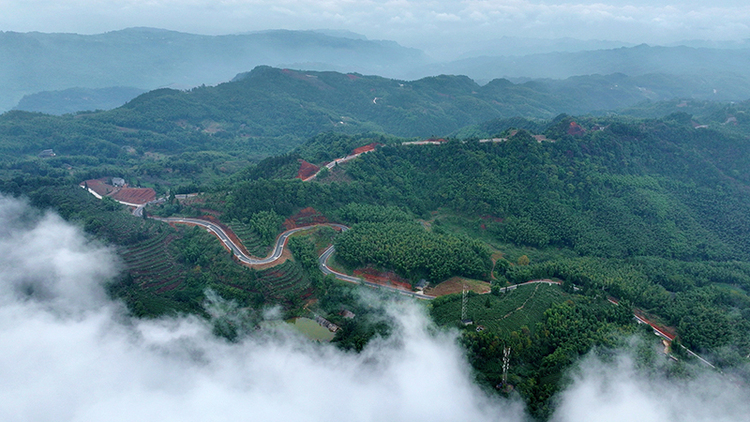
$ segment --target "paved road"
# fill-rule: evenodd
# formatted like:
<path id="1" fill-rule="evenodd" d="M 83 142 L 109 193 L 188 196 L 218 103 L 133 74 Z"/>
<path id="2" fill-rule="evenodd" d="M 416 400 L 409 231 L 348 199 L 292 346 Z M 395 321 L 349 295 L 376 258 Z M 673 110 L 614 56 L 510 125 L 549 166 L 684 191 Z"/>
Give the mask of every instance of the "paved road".
<path id="1" fill-rule="evenodd" d="M 532 280 L 527 282 L 526 282 L 509 286 L 502 288 L 499 289 L 499 291 L 504 293 L 510 291 L 514 290 L 520 286 L 522 286 L 532 284 L 537 284 L 541 283 L 542 284 L 555 285 L 559 285 L 562 283 L 549 280 Z"/>
<path id="2" fill-rule="evenodd" d="M 418 292 L 407 291 L 393 287 L 370 282 L 359 277 L 351 276 L 336 271 L 332 269 L 327 265 L 327 261 L 335 251 L 334 245 L 330 245 L 319 258 L 319 267 L 322 272 L 327 275 L 334 275 L 337 279 L 357 284 L 362 284 L 373 288 L 389 290 L 403 295 L 426 300 L 434 299 L 434 297 L 418 293 Z"/>
<path id="3" fill-rule="evenodd" d="M 167 218 L 162 218 L 152 217 L 156 220 L 162 221 L 170 223 L 198 225 L 204 227 L 219 238 L 226 247 L 230 249 L 237 258 L 242 262 L 249 265 L 259 265 L 271 263 L 280 258 L 287 240 L 294 233 L 312 228 L 321 224 L 306 226 L 284 231 L 277 239 L 274 248 L 271 254 L 264 258 L 258 258 L 246 255 L 238 245 L 234 243 L 224 230 L 220 226 L 209 221 L 199 219 L 175 217 Z M 332 244 L 319 258 L 319 268 L 325 275 L 332 274 L 338 279 L 352 283 L 365 285 L 375 288 L 381 288 L 399 293 L 408 296 L 415 297 L 421 299 L 434 299 L 434 297 L 414 292 L 402 290 L 394 287 L 381 285 L 364 280 L 358 277 L 351 276 L 331 270 L 327 265 L 328 260 L 335 250 Z M 349 227 L 339 224 L 332 223 L 325 225 L 346 231 Z"/>
<path id="4" fill-rule="evenodd" d="M 287 240 L 291 235 L 297 232 L 309 229 L 319 224 L 301 227 L 285 231 L 277 239 L 275 245 L 271 254 L 264 258 L 259 258 L 250 256 L 244 253 L 240 247 L 232 241 L 225 231 L 218 225 L 206 220 L 176 217 L 162 218 L 153 217 L 153 219 L 170 223 L 187 224 L 198 225 L 204 227 L 219 238 L 226 247 L 230 249 L 237 258 L 242 262 L 249 265 L 259 265 L 271 263 L 280 258 Z M 328 225 L 344 230 L 349 227 L 337 224 L 328 224 Z"/>

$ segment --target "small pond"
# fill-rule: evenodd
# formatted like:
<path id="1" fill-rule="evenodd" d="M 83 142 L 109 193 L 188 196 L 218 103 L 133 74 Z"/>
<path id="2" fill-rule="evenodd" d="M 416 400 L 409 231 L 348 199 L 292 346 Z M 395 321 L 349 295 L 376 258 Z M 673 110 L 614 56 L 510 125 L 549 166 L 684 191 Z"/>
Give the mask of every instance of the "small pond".
<path id="1" fill-rule="evenodd" d="M 313 340 L 328 342 L 332 340 L 335 334 L 324 327 L 323 327 L 313 320 L 308 318 L 298 317 L 288 322 L 294 327 L 294 328 L 309 338 Z"/>

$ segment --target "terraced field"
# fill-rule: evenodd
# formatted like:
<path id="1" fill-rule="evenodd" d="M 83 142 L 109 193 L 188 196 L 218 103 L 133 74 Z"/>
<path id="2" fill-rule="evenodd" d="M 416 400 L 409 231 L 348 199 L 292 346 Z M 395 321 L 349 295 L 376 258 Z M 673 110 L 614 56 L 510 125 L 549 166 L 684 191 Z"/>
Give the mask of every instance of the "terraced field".
<path id="1" fill-rule="evenodd" d="M 313 288 L 301 265 L 293 261 L 286 261 L 285 263 L 263 271 L 258 271 L 257 276 L 257 282 L 266 297 L 277 300 L 287 301 L 291 298 L 301 298 L 303 301 L 311 297 L 313 293 Z"/>
<path id="2" fill-rule="evenodd" d="M 508 333 L 516 331 L 525 326 L 533 332 L 537 322 L 541 322 L 544 318 L 544 313 L 552 304 L 566 300 L 565 294 L 558 285 L 538 284 L 521 286 L 503 295 L 497 296 L 489 294 L 479 295 L 473 294 L 468 298 L 467 309 L 467 317 L 473 320 L 475 326 L 480 325 L 493 332 L 502 333 Z M 442 300 L 437 300 L 431 312 L 439 325 L 457 324 L 461 318 L 462 294 L 457 294 Z"/>
<path id="3" fill-rule="evenodd" d="M 134 245 L 123 250 L 121 255 L 134 281 L 144 289 L 160 293 L 177 288 L 186 275 L 182 265 L 178 264 L 169 247 L 171 242 L 176 239 L 176 232 L 172 230 L 163 230 L 162 232 L 146 240 L 139 242 Z"/>
<path id="4" fill-rule="evenodd" d="M 225 223 L 239 238 L 249 253 L 254 256 L 261 258 L 266 257 L 271 250 L 273 244 L 265 244 L 249 225 L 235 219 L 228 223 Z"/>

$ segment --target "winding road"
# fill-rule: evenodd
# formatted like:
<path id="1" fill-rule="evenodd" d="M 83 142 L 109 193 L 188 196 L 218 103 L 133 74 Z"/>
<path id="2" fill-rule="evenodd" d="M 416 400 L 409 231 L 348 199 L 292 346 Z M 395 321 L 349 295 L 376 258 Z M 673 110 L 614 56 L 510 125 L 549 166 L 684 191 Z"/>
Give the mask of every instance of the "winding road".
<path id="1" fill-rule="evenodd" d="M 222 227 L 209 221 L 200 219 L 176 217 L 165 218 L 151 217 L 155 220 L 176 224 L 184 224 L 197 225 L 205 228 L 219 239 L 234 255 L 241 262 L 250 266 L 268 264 L 280 259 L 287 241 L 292 234 L 319 226 L 328 226 L 345 231 L 349 229 L 347 226 L 335 223 L 317 224 L 290 229 L 282 233 L 276 240 L 272 253 L 264 258 L 253 257 L 244 253 L 241 247 L 232 240 Z M 434 297 L 415 292 L 407 291 L 393 287 L 370 282 L 360 278 L 335 271 L 328 266 L 327 262 L 335 251 L 334 246 L 330 245 L 319 258 L 319 268 L 326 275 L 333 275 L 340 280 L 356 284 L 362 284 L 374 288 L 381 288 L 396 292 L 400 294 L 426 300 L 434 299 Z"/>

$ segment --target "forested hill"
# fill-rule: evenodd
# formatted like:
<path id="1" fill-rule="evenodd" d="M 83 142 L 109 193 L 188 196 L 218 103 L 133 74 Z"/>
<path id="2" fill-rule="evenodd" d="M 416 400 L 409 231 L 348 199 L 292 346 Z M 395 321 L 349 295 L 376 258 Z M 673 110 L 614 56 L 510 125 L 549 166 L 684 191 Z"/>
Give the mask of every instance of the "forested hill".
<path id="1" fill-rule="evenodd" d="M 403 81 L 351 73 L 299 71 L 262 66 L 215 87 L 200 87 L 189 91 L 159 90 L 140 96 L 121 108 L 101 117 L 122 126 L 142 125 L 139 129 L 161 130 L 164 123 L 188 125 L 202 129 L 209 123 L 214 130 L 249 137 L 290 137 L 305 138 L 327 131 L 358 133 L 365 131 L 378 131 L 399 136 L 443 136 L 465 126 L 500 117 L 521 117 L 550 119 L 560 113 L 581 114 L 599 110 L 623 108 L 651 98 L 663 98 L 650 91 L 644 91 L 626 75 L 595 76 L 575 78 L 562 85 L 538 81 L 516 84 L 500 78 L 482 86 L 466 77 L 444 75 L 411 81 Z"/>
<path id="2" fill-rule="evenodd" d="M 119 108 L 110 111 L 59 116 L 14 111 L 0 115 L 0 161 L 9 167 L 9 174 L 49 174 L 96 171 L 80 175 L 83 179 L 103 176 L 112 172 L 107 165 L 126 166 L 137 177 L 161 184 L 168 178 L 177 179 L 179 184 L 201 184 L 217 176 L 230 174 L 251 163 L 268 156 L 286 153 L 317 134 L 329 132 L 351 134 L 370 132 L 421 138 L 450 135 L 492 137 L 509 126 L 539 131 L 556 113 L 610 103 L 627 103 L 642 98 L 625 91 L 609 89 L 613 79 L 621 82 L 628 77 L 620 76 L 580 78 L 595 90 L 573 84 L 571 89 L 556 91 L 539 82 L 516 84 L 499 79 L 482 86 L 463 76 L 440 76 L 411 81 L 402 81 L 373 76 L 332 72 L 306 72 L 262 66 L 215 87 L 201 87 L 186 91 L 162 89 L 145 93 Z M 660 116 L 680 110 L 698 113 L 695 121 L 728 131 L 747 130 L 748 103 L 727 104 L 677 100 L 665 103 L 651 102 L 630 110 L 643 116 Z M 36 154 L 51 148 L 57 157 L 40 161 Z M 539 117 L 546 119 L 520 120 L 514 116 Z M 598 97 L 598 90 L 607 92 L 608 97 Z"/>
<path id="3" fill-rule="evenodd" d="M 188 88 L 202 84 L 216 84 L 227 80 L 237 74 L 262 64 L 373 73 L 393 76 L 395 69 L 409 68 L 424 61 L 424 55 L 421 51 L 403 47 L 394 42 L 328 35 L 312 31 L 290 31 L 282 30 L 219 36 L 198 35 L 150 28 L 130 28 L 95 35 L 0 32 L 0 110 L 10 109 L 26 94 L 77 87 L 82 88 L 98 88 L 126 86 L 148 89 L 169 86 Z"/>
<path id="4" fill-rule="evenodd" d="M 446 207 L 466 216 L 484 217 L 483 227 L 503 241 L 537 247 L 553 246 L 572 249 L 582 256 L 627 257 L 648 255 L 685 260 L 750 260 L 750 175 L 744 170 L 750 166 L 750 141 L 747 136 L 703 128 L 696 128 L 687 114 L 673 114 L 662 119 L 631 122 L 609 118 L 574 118 L 562 116 L 538 132 L 548 139 L 539 141 L 526 131 L 507 130 L 499 142 L 455 141 L 438 146 L 402 145 L 388 146 L 351 163 L 346 171 L 348 176 L 368 187 L 368 201 L 409 207 L 417 214 Z M 342 142 L 329 136 L 317 138 L 297 150 L 300 155 L 311 162 L 329 161 L 323 152 Z"/>

